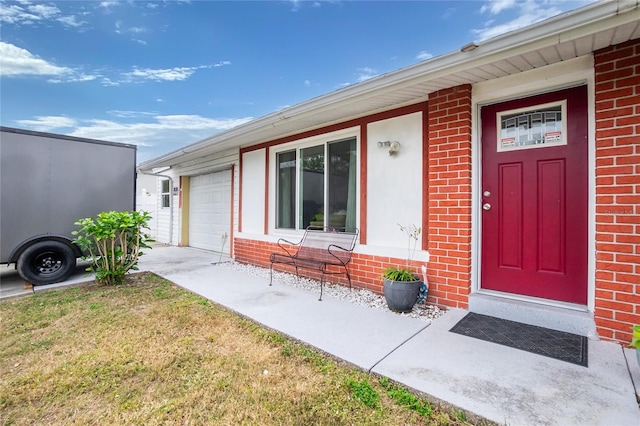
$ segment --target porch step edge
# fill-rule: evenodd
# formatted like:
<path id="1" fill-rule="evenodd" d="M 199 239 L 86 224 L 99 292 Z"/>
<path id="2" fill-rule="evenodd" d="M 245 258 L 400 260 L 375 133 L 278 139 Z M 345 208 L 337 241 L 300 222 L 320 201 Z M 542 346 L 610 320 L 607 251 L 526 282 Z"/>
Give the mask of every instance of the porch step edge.
<path id="1" fill-rule="evenodd" d="M 469 297 L 469 311 L 504 319 L 575 334 L 598 340 L 593 313 L 589 312 L 582 312 L 571 309 L 506 298 L 497 296 L 479 293 L 471 293 Z"/>

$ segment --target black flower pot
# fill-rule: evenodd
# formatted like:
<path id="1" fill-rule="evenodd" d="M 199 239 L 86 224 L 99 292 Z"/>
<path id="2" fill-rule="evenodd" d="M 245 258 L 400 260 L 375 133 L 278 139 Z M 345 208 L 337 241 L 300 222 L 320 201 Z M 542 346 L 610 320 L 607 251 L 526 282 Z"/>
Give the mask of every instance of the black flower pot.
<path id="1" fill-rule="evenodd" d="M 410 312 L 417 301 L 422 281 L 416 277 L 416 280 L 412 281 L 396 281 L 385 279 L 383 288 L 386 301 L 390 310 L 398 312 Z"/>

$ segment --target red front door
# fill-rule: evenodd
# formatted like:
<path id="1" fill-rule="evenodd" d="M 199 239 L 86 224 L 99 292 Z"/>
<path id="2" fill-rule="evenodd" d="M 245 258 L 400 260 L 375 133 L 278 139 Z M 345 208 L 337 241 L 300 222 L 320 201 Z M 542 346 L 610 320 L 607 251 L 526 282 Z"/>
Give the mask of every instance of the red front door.
<path id="1" fill-rule="evenodd" d="M 585 86 L 484 107 L 481 111 L 482 127 L 482 244 L 481 288 L 581 304 L 587 304 L 588 187 L 587 91 Z"/>

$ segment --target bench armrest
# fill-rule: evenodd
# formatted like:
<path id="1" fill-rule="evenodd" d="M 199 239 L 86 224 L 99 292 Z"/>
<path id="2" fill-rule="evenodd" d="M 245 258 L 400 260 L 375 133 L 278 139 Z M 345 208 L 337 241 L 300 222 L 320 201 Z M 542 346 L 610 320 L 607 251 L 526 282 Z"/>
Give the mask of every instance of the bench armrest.
<path id="1" fill-rule="evenodd" d="M 335 244 L 330 244 L 327 248 L 329 254 L 339 260 L 341 263 L 346 264 L 350 259 L 353 249 L 346 249 L 342 247 Z M 345 259 L 341 258 L 340 255 L 344 256 L 348 256 L 347 261 L 345 263 Z"/>
<path id="2" fill-rule="evenodd" d="M 286 244 L 285 243 L 290 246 L 297 246 L 302 242 L 299 242 L 295 243 L 290 241 L 283 238 L 279 238 L 281 239 L 278 239 L 277 244 L 280 248 L 286 252 L 288 256 L 292 257 L 294 255 L 282 244 Z"/>

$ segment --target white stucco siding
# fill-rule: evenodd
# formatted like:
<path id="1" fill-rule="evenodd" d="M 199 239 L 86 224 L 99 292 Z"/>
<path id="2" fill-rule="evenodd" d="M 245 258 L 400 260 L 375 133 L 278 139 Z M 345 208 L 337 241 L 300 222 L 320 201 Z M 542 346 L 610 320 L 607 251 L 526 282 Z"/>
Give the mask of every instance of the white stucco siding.
<path id="1" fill-rule="evenodd" d="M 367 245 L 384 247 L 405 249 L 405 255 L 409 238 L 399 229 L 398 224 L 420 226 L 422 222 L 422 177 L 424 170 L 422 162 L 423 155 L 422 138 L 422 112 L 410 114 L 368 124 L 367 167 Z M 397 141 L 401 144 L 399 152 L 396 156 L 389 156 L 389 147 L 378 147 L 378 141 Z M 422 244 L 418 241 L 417 248 Z"/>
<path id="2" fill-rule="evenodd" d="M 136 211 L 145 211 L 149 213 L 151 217 L 148 223 L 148 232 L 151 237 L 155 239 L 157 236 L 157 215 L 158 205 L 157 194 L 158 178 L 154 176 L 142 174 L 137 174 L 136 191 Z"/>
<path id="3" fill-rule="evenodd" d="M 265 169 L 266 149 L 251 151 L 243 154 L 242 181 L 242 232 L 252 234 L 264 234 L 264 229 L 265 207 L 264 201 L 265 193 Z"/>
<path id="4" fill-rule="evenodd" d="M 170 207 L 162 207 L 162 181 L 167 179 L 165 176 L 157 178 L 156 194 L 157 204 L 157 209 L 156 213 L 157 219 L 157 234 L 156 241 L 167 244 L 176 244 L 177 240 L 176 223 L 176 218 L 178 214 L 178 205 L 179 198 L 177 195 L 173 195 L 173 187 L 178 186 L 178 178 L 173 176 L 173 180 L 170 184 L 171 188 Z M 172 230 L 170 229 L 172 221 L 174 224 L 174 228 L 173 235 L 171 235 Z M 173 219 L 171 212 L 173 209 Z"/>

